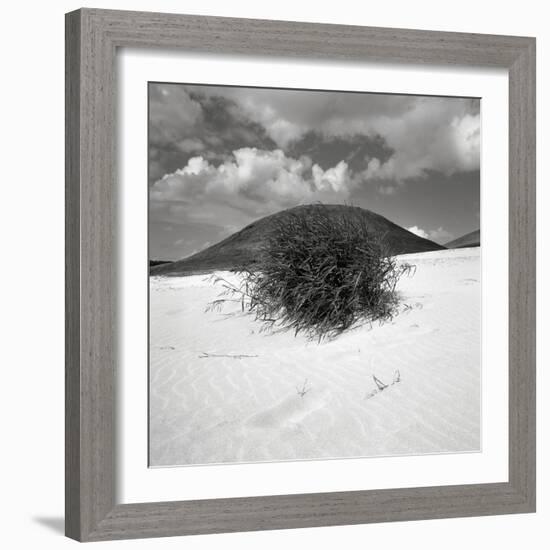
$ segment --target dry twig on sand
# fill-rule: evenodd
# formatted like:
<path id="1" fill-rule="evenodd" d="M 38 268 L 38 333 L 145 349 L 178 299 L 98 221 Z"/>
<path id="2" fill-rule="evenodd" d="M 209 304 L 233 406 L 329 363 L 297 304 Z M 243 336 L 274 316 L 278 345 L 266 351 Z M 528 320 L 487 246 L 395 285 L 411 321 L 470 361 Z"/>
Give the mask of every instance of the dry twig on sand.
<path id="1" fill-rule="evenodd" d="M 301 389 L 297 386 L 296 389 L 298 395 L 302 398 L 310 391 L 310 388 L 307 388 L 307 382 L 308 382 L 307 378 L 306 378 Z"/>
<path id="2" fill-rule="evenodd" d="M 387 384 L 384 383 L 380 380 L 373 374 L 372 377 L 379 391 L 383 391 L 384 389 L 388 387 Z"/>
<path id="3" fill-rule="evenodd" d="M 401 381 L 400 371 L 396 370 L 393 376 L 393 380 L 391 384 L 386 384 L 379 379 L 373 374 L 372 377 L 377 387 L 377 388 L 366 394 L 365 399 L 369 399 L 379 393 L 380 393 L 389 387 L 395 385 Z"/>
<path id="4" fill-rule="evenodd" d="M 223 358 L 221 357 L 237 359 L 249 358 L 253 358 L 258 357 L 258 355 L 238 354 L 217 354 L 213 353 L 201 352 L 202 353 L 198 357 L 202 359 L 207 358 Z"/>

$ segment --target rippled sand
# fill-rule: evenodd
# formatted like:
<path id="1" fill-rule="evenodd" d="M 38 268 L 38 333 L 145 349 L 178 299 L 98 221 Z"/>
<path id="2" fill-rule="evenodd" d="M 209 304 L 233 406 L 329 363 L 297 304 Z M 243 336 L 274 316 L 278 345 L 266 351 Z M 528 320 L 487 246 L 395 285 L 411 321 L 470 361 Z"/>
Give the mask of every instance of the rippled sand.
<path id="1" fill-rule="evenodd" d="M 288 332 L 264 333 L 252 316 L 241 313 L 240 305 L 217 312 L 205 312 L 206 306 L 220 294 L 220 288 L 209 278 L 201 275 L 176 278 L 151 278 L 150 296 L 150 460 L 152 466 L 307 459 L 475 451 L 480 450 L 480 248 L 473 248 L 404 255 L 399 258 L 417 266 L 415 276 L 402 278 L 398 288 L 402 295 L 401 313 L 390 323 L 356 328 L 334 340 L 319 344 Z M 388 387 L 378 392 L 373 376 Z M 223 276 L 235 281 L 235 275 L 224 272 Z"/>

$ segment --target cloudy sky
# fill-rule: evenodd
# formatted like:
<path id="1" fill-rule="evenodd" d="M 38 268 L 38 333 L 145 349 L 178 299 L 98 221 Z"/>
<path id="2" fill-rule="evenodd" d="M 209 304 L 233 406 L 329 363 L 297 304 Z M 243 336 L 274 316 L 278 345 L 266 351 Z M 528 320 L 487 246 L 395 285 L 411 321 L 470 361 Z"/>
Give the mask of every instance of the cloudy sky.
<path id="1" fill-rule="evenodd" d="M 149 83 L 149 223 L 150 259 L 180 259 L 217 242 L 256 219 L 292 206 L 317 202 L 351 204 L 369 209 L 420 235 L 442 243 L 479 228 L 480 154 L 480 115 L 478 99 L 248 88 Z"/>

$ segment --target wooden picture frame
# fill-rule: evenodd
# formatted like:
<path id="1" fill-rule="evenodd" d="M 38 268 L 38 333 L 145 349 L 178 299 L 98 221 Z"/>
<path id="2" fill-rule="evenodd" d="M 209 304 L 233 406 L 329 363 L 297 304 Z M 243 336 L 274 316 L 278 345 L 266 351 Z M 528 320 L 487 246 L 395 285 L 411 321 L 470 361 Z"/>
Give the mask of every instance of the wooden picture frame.
<path id="1" fill-rule="evenodd" d="M 88 541 L 305 527 L 535 512 L 535 38 L 349 26 L 88 9 L 82 9 L 66 15 L 66 534 L 73 539 Z M 173 48 L 191 51 L 293 57 L 489 67 L 500 67 L 509 70 L 509 481 L 498 483 L 272 496 L 131 504 L 116 504 L 114 496 L 115 478 L 115 388 L 116 358 L 114 261 L 117 251 L 114 245 L 116 180 L 115 153 L 115 55 L 119 47 Z"/>

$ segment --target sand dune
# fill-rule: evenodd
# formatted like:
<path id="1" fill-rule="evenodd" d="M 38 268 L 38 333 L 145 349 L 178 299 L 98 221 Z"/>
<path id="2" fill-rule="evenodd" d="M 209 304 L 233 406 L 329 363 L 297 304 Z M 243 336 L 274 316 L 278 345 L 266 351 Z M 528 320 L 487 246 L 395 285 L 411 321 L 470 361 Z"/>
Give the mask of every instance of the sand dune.
<path id="1" fill-rule="evenodd" d="M 319 344 L 285 331 L 264 332 L 252 316 L 242 313 L 238 303 L 217 312 L 204 312 L 207 306 L 221 291 L 208 276 L 151 277 L 150 388 L 150 457 L 152 466 L 307 459 L 475 451 L 480 449 L 480 248 L 471 248 L 402 255 L 399 259 L 417 265 L 416 275 L 402 279 L 398 286 L 403 299 L 400 312 L 391 323 L 356 328 L 333 340 Z M 378 391 L 373 375 L 388 387 Z M 221 273 L 234 281 L 235 274 Z"/>

